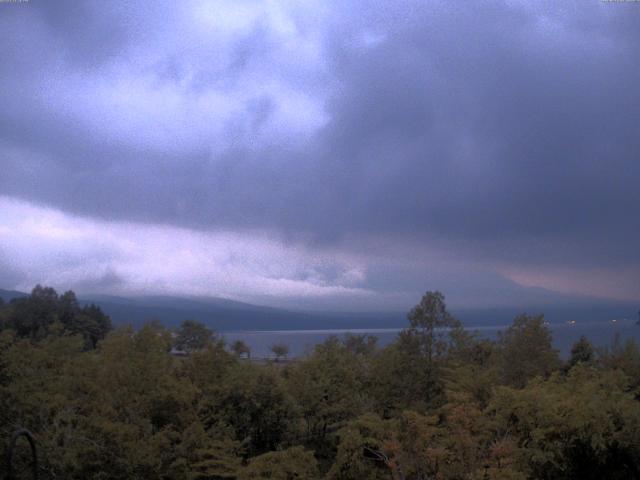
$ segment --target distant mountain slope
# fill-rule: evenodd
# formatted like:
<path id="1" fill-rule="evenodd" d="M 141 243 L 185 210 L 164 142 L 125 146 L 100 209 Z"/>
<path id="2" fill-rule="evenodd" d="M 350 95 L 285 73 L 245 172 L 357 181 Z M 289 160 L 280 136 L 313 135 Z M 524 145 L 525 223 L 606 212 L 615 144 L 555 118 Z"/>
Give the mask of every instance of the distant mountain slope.
<path id="1" fill-rule="evenodd" d="M 82 301 L 86 303 L 92 302 L 100 305 L 106 313 L 110 315 L 115 325 L 130 324 L 137 327 L 149 320 L 156 319 L 169 327 L 177 326 L 182 320 L 189 319 L 198 320 L 219 331 L 240 330 L 271 330 L 357 328 L 390 328 L 405 325 L 405 313 L 374 313 L 370 314 L 324 313 L 297 312 L 216 298 L 190 298 L 155 296 L 130 298 L 106 296 L 93 296 Z"/>
<path id="2" fill-rule="evenodd" d="M 300 312 L 249 304 L 226 299 L 210 297 L 190 297 L 156 296 L 124 297 L 101 295 L 80 297 L 81 304 L 96 303 L 109 315 L 116 326 L 130 324 L 136 328 L 151 320 L 158 320 L 168 327 L 176 327 L 182 320 L 189 319 L 200 321 L 217 331 L 262 330 L 356 329 L 401 328 L 408 325 L 406 312 L 365 312 L 351 313 L 329 312 Z M 627 302 L 600 301 L 593 299 L 565 297 L 560 303 L 509 307 L 474 309 L 452 309 L 452 313 L 466 326 L 472 328 L 481 326 L 510 324 L 517 314 L 525 312 L 531 314 L 544 313 L 546 318 L 552 323 L 570 320 L 585 321 L 609 320 L 615 318 L 637 318 L 639 305 Z M 23 292 L 0 290 L 0 295 L 5 301 L 28 295 Z"/>
<path id="3" fill-rule="evenodd" d="M 15 298 L 19 298 L 24 297 L 29 295 L 27 293 L 11 290 L 6 290 L 0 289 L 0 298 L 1 298 L 6 302 L 8 302 Z"/>
<path id="4" fill-rule="evenodd" d="M 136 328 L 151 320 L 158 320 L 171 329 L 186 319 L 201 321 L 215 330 L 221 331 L 238 330 L 269 330 L 359 328 L 379 328 L 403 326 L 405 314 L 381 314 L 377 313 L 367 314 L 317 313 L 298 312 L 250 304 L 226 299 L 211 297 L 191 297 L 156 296 L 124 297 L 104 295 L 79 296 L 79 301 L 83 304 L 94 303 L 100 306 L 111 318 L 115 326 L 130 324 Z M 27 293 L 5 290 L 0 290 L 0 295 L 7 302 L 14 298 L 25 297 Z"/>
<path id="5" fill-rule="evenodd" d="M 200 321 L 219 331 L 240 330 L 338 329 L 399 328 L 407 326 L 407 311 L 403 312 L 362 312 L 354 313 L 332 312 L 300 312 L 255 305 L 218 298 L 188 298 L 164 296 L 153 296 L 128 298 L 120 297 L 92 296 L 81 301 L 98 303 L 112 318 L 115 325 L 130 324 L 136 327 L 151 319 L 157 319 L 170 328 L 177 325 L 183 320 L 191 319 Z M 612 302 L 591 300 L 554 305 L 528 305 L 513 307 L 474 309 L 452 309 L 452 313 L 467 327 L 510 324 L 514 317 L 520 313 L 538 314 L 543 313 L 549 322 L 563 322 L 573 319 L 580 321 L 596 321 L 617 318 L 636 318 L 638 306 L 627 302 Z"/>

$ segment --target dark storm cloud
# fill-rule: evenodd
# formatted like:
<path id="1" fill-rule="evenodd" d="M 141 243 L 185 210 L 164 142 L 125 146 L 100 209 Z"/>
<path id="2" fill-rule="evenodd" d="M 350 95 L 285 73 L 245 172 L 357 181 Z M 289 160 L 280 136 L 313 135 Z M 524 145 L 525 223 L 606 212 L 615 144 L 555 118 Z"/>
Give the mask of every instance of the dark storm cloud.
<path id="1" fill-rule="evenodd" d="M 93 291 L 107 291 L 121 286 L 125 286 L 126 283 L 124 279 L 113 270 L 109 270 L 97 278 L 89 280 L 85 280 L 79 285 L 73 285 L 75 288 L 80 287 L 81 289 Z"/>
<path id="2" fill-rule="evenodd" d="M 342 163 L 349 179 L 345 184 L 366 207 L 347 215 L 363 228 L 433 232 L 454 240 L 526 242 L 549 239 L 582 241 L 597 238 L 603 249 L 588 245 L 592 253 L 639 257 L 631 239 L 638 236 L 640 224 L 631 211 L 640 200 L 636 178 L 640 178 L 638 120 L 639 111 L 637 45 L 617 31 L 618 22 L 628 24 L 628 14 L 640 19 L 639 12 L 625 11 L 610 20 L 601 8 L 590 8 L 611 29 L 597 32 L 585 31 L 563 16 L 544 19 L 550 26 L 541 28 L 542 19 L 518 10 L 487 8 L 479 10 L 454 7 L 449 13 L 415 12 L 413 18 L 388 34 L 388 40 L 363 58 L 341 51 L 337 62 L 346 87 L 336 99 L 331 141 L 339 167 Z M 553 242 L 563 256 L 573 251 Z M 545 256 L 554 251 L 543 248 Z"/>
<path id="3" fill-rule="evenodd" d="M 640 7 L 596 2 L 558 2 L 409 3 L 340 3 L 316 16 L 293 7 L 290 17 L 300 38 L 311 38 L 309 48 L 286 44 L 286 28 L 260 15 L 246 27 L 218 34 L 210 40 L 192 45 L 185 21 L 175 21 L 175 9 L 114 2 L 31 2 L 27 5 L 3 6 L 0 22 L 7 38 L 0 46 L 1 83 L 0 144 L 2 155 L 1 193 L 89 216 L 179 225 L 200 229 L 265 229 L 317 244 L 360 249 L 347 238 L 387 236 L 426 242 L 466 256 L 497 263 L 554 264 L 576 267 L 639 266 L 640 179 Z M 131 89 L 131 113 L 110 109 L 101 78 L 126 85 L 118 98 Z M 199 111 L 212 92 L 238 99 L 237 104 Z M 316 121 L 306 100 L 322 105 L 327 121 Z M 135 63 L 147 50 L 156 61 L 144 69 Z M 303 99 L 286 107 L 294 92 Z M 143 88 L 134 84 L 138 76 L 146 78 Z"/>

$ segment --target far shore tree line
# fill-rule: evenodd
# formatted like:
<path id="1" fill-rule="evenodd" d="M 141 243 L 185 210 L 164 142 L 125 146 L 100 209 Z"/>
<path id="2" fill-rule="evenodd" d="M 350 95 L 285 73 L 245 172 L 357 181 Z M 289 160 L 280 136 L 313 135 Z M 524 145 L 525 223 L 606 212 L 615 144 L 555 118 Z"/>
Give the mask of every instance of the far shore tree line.
<path id="1" fill-rule="evenodd" d="M 391 344 L 381 347 L 372 335 L 332 336 L 296 362 L 279 362 L 288 356 L 287 345 L 272 345 L 273 361 L 251 362 L 249 348 L 241 339 L 229 345 L 204 325 L 189 319 L 172 331 L 153 321 L 136 331 L 129 327 L 112 328 L 109 318 L 97 305 L 80 305 L 72 291 L 59 295 L 53 289 L 37 286 L 29 296 L 0 305 L 0 441 L 5 442 L 18 427 L 33 432 L 39 454 L 39 478 L 83 480 L 123 479 L 192 480 L 304 479 L 313 480 L 501 480 L 640 479 L 640 347 L 632 340 L 596 349 L 584 336 L 574 345 L 568 359 L 562 360 L 552 345 L 552 335 L 542 316 L 520 315 L 493 341 L 468 332 L 447 310 L 443 294 L 428 291 L 408 315 L 408 325 Z M 27 443 L 17 444 L 15 470 L 25 472 L 30 468 Z M 7 464 L 0 462 L 0 478 L 6 478 Z"/>
<path id="2" fill-rule="evenodd" d="M 77 334 L 83 337 L 86 349 L 94 349 L 99 341 L 103 339 L 112 330 L 111 319 L 95 304 L 81 306 L 74 292 L 68 291 L 59 296 L 53 288 L 37 285 L 28 297 L 17 298 L 11 301 L 0 318 L 0 329 L 12 329 L 17 336 L 37 340 L 56 332 L 71 335 Z M 215 332 L 201 322 L 188 319 L 183 321 L 172 333 L 172 344 L 174 351 L 187 354 L 205 349 L 213 342 L 218 341 Z M 237 340 L 229 345 L 229 349 L 239 358 L 251 359 L 251 349 L 243 340 Z M 284 343 L 276 343 L 270 347 L 275 359 L 287 359 L 290 347 Z M 151 319 L 147 323 L 163 328 L 159 321 Z M 0 297 L 0 309 L 4 307 L 5 302 Z"/>
<path id="3" fill-rule="evenodd" d="M 216 336 L 214 332 L 201 322 L 190 320 L 184 320 L 173 334 L 173 342 L 174 352 L 182 354 L 190 354 L 207 348 L 212 342 L 216 341 Z M 230 351 L 238 358 L 243 359 L 251 359 L 251 348 L 243 340 L 237 339 L 228 346 Z M 270 350 L 273 354 L 276 362 L 282 359 L 287 359 L 289 352 L 289 346 L 281 341 L 270 346 Z"/>

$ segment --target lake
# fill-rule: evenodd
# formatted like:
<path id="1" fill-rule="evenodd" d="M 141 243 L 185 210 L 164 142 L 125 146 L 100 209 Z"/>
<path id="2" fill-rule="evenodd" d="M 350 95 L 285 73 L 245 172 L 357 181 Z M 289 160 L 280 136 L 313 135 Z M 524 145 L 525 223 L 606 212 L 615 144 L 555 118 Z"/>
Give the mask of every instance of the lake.
<path id="1" fill-rule="evenodd" d="M 369 335 L 378 337 L 378 345 L 383 346 L 393 341 L 401 329 L 396 328 L 386 329 L 349 329 L 303 330 L 252 331 L 223 332 L 222 335 L 227 343 L 240 339 L 250 346 L 253 358 L 269 358 L 274 357 L 269 347 L 276 343 L 283 343 L 289 346 L 290 352 L 289 357 L 299 357 L 311 352 L 315 345 L 323 342 L 332 335 L 343 337 L 348 334 Z M 567 357 L 573 344 L 579 339 L 581 335 L 585 335 L 595 346 L 603 346 L 610 345 L 617 333 L 624 342 L 628 339 L 634 339 L 640 343 L 640 326 L 636 325 L 636 321 L 629 319 L 621 319 L 616 321 L 606 321 L 578 322 L 574 324 L 562 323 L 553 323 L 548 325 L 552 332 L 554 345 L 563 357 Z M 509 325 L 492 325 L 469 328 L 470 331 L 475 331 L 488 338 L 495 339 L 499 331 L 504 330 Z"/>

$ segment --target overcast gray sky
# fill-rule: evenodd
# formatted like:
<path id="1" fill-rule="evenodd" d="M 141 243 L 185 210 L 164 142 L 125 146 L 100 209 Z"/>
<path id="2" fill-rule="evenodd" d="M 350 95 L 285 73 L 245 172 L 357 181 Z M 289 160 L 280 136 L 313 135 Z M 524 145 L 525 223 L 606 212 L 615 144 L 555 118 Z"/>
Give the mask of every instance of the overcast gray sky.
<path id="1" fill-rule="evenodd" d="M 220 296 L 275 305 L 338 309 L 405 308 L 427 289 L 441 289 L 455 306 L 492 306 L 537 300 L 535 286 L 561 293 L 640 301 L 640 2 L 573 1 L 394 2 L 326 1 L 30 1 L 0 5 L 0 287 L 29 289 L 37 282 L 81 292 L 194 294 Z"/>

